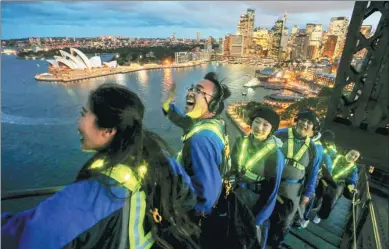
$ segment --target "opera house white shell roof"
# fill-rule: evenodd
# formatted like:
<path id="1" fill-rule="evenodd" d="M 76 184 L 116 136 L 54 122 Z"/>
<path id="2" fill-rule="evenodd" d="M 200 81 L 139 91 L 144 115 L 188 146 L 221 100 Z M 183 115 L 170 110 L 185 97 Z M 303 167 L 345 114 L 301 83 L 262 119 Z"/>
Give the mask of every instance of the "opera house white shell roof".
<path id="1" fill-rule="evenodd" d="M 60 50 L 61 56 L 54 56 L 54 60 L 52 59 L 46 61 L 56 68 L 59 68 L 59 64 L 64 65 L 71 69 L 84 69 L 89 68 L 87 69 L 106 66 L 111 67 L 117 67 L 117 61 L 106 62 L 102 63 L 101 58 L 98 56 L 91 57 L 90 59 L 83 53 L 79 50 L 74 48 L 70 48 L 70 53 L 66 52 L 67 51 Z"/>

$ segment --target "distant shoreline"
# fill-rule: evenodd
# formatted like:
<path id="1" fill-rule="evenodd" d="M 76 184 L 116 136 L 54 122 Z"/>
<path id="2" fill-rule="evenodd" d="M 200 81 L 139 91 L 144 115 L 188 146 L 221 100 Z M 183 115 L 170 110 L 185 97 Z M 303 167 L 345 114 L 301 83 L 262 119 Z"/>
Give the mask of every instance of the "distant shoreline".
<path id="1" fill-rule="evenodd" d="M 61 75 L 57 76 L 50 74 L 46 73 L 35 75 L 35 79 L 39 81 L 60 82 L 64 83 L 77 82 L 88 79 L 94 78 L 98 78 L 117 74 L 130 73 L 144 70 L 161 69 L 166 69 L 183 68 L 196 66 L 204 64 L 209 63 L 208 61 L 202 61 L 191 64 L 174 65 L 168 66 L 157 65 L 149 66 L 146 65 L 141 67 L 134 68 L 122 66 L 112 69 L 107 72 L 99 72 L 91 73 L 91 75 L 79 75 L 81 76 L 73 75 L 75 76 Z"/>

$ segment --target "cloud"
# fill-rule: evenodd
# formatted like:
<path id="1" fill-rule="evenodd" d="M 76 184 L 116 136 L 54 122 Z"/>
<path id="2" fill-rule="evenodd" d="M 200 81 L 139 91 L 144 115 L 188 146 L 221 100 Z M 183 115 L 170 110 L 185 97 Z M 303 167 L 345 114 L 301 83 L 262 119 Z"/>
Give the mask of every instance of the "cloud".
<path id="1" fill-rule="evenodd" d="M 44 30 L 44 34 L 49 34 L 51 29 L 65 27 L 83 27 L 90 30 L 100 30 L 94 35 L 110 35 L 111 30 L 122 30 L 123 36 L 136 36 L 140 34 L 140 30 L 156 30 L 148 35 L 152 37 L 161 30 L 170 30 L 165 36 L 169 36 L 174 32 L 181 38 L 187 33 L 185 29 L 198 31 L 205 36 L 211 35 L 216 36 L 216 34 L 207 32 L 214 32 L 222 36 L 227 33 L 236 33 L 240 15 L 245 12 L 247 8 L 254 8 L 256 13 L 255 27 L 271 28 L 278 17 L 282 17 L 286 10 L 288 14 L 287 27 L 295 25 L 304 27 L 306 23 L 317 23 L 327 27 L 331 16 L 350 16 L 352 11 L 354 2 L 327 2 L 317 2 L 299 1 L 295 2 L 255 1 L 239 1 L 232 2 L 200 1 L 196 2 L 190 1 L 169 1 L 107 2 L 43 2 L 2 2 L 2 12 L 3 38 L 10 37 L 5 31 L 17 26 L 21 29 L 19 34 L 27 34 L 26 26 Z M 83 36 L 83 32 L 71 34 L 70 33 L 63 36 Z M 13 34 L 18 33 L 13 30 Z"/>

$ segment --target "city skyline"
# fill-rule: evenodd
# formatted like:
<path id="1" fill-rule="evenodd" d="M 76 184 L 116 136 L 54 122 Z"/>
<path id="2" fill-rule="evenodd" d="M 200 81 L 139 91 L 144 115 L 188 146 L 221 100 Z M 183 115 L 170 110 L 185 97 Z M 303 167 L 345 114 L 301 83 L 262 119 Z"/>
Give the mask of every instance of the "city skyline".
<path id="1" fill-rule="evenodd" d="M 294 24 L 304 29 L 307 23 L 313 23 L 322 24 L 324 29 L 327 29 L 331 17 L 342 16 L 351 17 L 354 2 L 253 2 L 247 1 L 233 2 L 153 2 L 146 2 L 16 2 L 2 2 L 2 39 L 14 39 L 32 37 L 85 37 L 112 36 L 158 38 L 171 37 L 174 32 L 177 38 L 190 38 L 195 39 L 198 31 L 203 39 L 209 36 L 218 37 L 223 37 L 228 33 L 236 33 L 240 15 L 248 8 L 254 8 L 256 15 L 254 27 L 271 28 L 277 19 L 282 17 L 286 10 L 288 14 L 287 26 L 290 30 Z M 374 28 L 379 19 L 373 17 L 370 24 Z"/>

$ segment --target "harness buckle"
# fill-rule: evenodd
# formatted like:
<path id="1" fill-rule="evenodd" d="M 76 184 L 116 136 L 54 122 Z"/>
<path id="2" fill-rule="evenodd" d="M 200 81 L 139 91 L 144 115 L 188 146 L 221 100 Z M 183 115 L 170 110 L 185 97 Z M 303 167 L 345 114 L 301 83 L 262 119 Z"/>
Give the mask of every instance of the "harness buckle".
<path id="1" fill-rule="evenodd" d="M 227 198 L 230 193 L 230 191 L 232 187 L 231 183 L 227 180 L 224 180 L 225 187 L 226 189 L 226 193 L 225 197 L 227 200 Z"/>
<path id="2" fill-rule="evenodd" d="M 158 209 L 156 208 L 155 208 L 151 211 L 153 218 L 154 222 L 157 223 L 161 223 L 162 219 L 162 217 L 159 213 Z"/>

